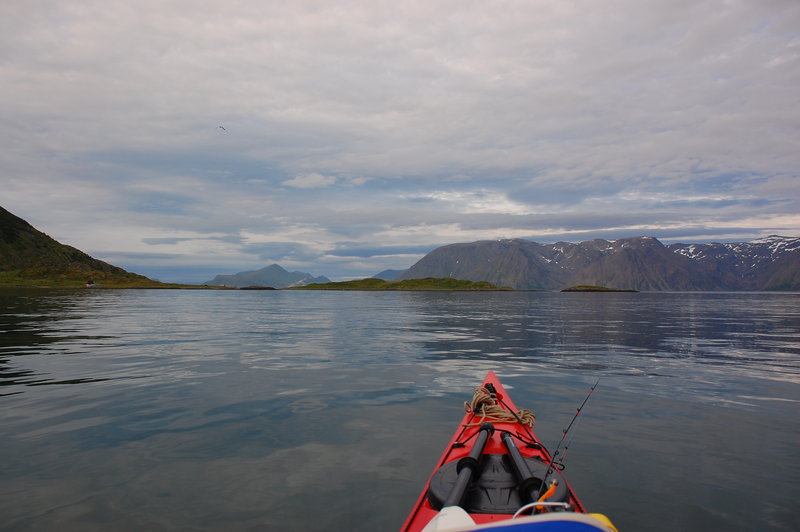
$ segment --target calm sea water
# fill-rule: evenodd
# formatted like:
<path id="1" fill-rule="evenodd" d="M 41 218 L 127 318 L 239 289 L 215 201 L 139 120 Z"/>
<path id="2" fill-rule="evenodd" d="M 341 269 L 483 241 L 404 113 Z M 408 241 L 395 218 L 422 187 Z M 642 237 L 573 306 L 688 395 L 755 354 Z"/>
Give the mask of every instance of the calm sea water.
<path id="1" fill-rule="evenodd" d="M 608 514 L 622 531 L 800 530 L 800 294 L 682 293 L 678 294 L 440 293 L 100 290 L 62 291 L 4 290 L 0 300 L 0 530 L 310 530 L 398 530 L 462 414 L 462 406 L 489 368 L 497 372 L 518 405 L 537 411 L 536 433 L 553 449 L 592 383 L 600 383 L 585 409 L 566 458 L 565 474 L 588 509 Z"/>

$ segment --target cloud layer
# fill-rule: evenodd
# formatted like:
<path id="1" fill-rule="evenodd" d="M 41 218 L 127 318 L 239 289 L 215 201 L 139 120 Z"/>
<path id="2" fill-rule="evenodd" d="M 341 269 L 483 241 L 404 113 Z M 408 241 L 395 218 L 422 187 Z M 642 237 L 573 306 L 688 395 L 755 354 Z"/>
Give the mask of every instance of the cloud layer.
<path id="1" fill-rule="evenodd" d="M 487 238 L 526 237 L 540 242 L 648 234 L 667 240 L 744 240 L 772 233 L 800 235 L 800 4 L 793 1 L 619 1 L 375 2 L 102 2 L 63 0 L 7 3 L 0 7 L 0 104 L 2 205 L 54 237 L 127 269 L 168 280 L 196 281 L 273 263 L 333 278 L 363 277 L 387 268 L 405 268 L 436 245 Z"/>

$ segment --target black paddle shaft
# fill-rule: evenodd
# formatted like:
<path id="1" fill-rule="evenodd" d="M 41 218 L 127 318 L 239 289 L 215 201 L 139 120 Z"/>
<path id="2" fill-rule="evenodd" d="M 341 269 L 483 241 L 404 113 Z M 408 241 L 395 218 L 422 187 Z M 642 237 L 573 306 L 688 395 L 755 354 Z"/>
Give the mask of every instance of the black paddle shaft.
<path id="1" fill-rule="evenodd" d="M 458 476 L 454 485 L 442 507 L 455 506 L 460 506 L 465 493 L 470 482 L 473 476 L 478 470 L 478 460 L 482 453 L 490 436 L 494 433 L 494 428 L 492 424 L 487 422 L 482 424 L 475 442 L 469 455 L 460 460 L 457 467 L 458 471 Z"/>
<path id="2" fill-rule="evenodd" d="M 520 481 L 520 491 L 523 498 L 527 497 L 531 503 L 536 500 L 539 489 L 544 480 L 536 478 L 531 471 L 509 433 L 504 431 L 501 435 L 501 439 L 505 446 L 511 459 L 515 471 Z"/>

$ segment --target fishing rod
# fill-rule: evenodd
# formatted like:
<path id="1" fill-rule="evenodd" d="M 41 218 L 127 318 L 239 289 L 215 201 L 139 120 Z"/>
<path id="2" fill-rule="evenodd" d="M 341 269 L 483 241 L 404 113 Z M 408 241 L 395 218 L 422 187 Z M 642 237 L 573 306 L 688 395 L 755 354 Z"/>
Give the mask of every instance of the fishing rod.
<path id="1" fill-rule="evenodd" d="M 561 439 L 558 444 L 554 453 L 551 457 L 549 466 L 542 481 L 537 497 L 541 500 L 543 495 L 549 488 L 546 481 L 548 476 L 550 476 L 558 466 L 556 464 L 556 458 L 559 454 L 562 444 L 564 444 L 566 437 L 579 418 L 581 412 L 599 383 L 599 377 L 594 385 L 590 388 L 586 396 L 568 425 L 563 431 Z M 569 440 L 564 447 L 564 459 L 570 446 L 572 437 Z M 563 470 L 563 458 L 560 464 Z"/>

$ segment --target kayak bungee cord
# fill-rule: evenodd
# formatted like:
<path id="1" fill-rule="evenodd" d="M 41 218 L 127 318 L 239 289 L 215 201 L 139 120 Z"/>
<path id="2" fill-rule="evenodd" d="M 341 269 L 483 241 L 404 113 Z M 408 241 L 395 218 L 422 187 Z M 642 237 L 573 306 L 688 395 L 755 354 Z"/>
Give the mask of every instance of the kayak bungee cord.
<path id="1" fill-rule="evenodd" d="M 558 444 L 554 453 L 550 458 L 550 464 L 545 475 L 545 479 L 554 472 L 554 469 L 557 469 L 562 472 L 564 468 L 564 462 L 563 457 L 560 462 L 556 463 L 556 459 L 559 454 L 561 446 L 564 442 L 567 435 L 579 417 L 582 410 L 587 403 L 592 394 L 599 383 L 599 378 L 589 390 L 586 396 L 567 427 L 563 431 L 561 439 Z M 539 489 L 538 495 L 541 497 L 546 489 L 546 483 L 543 482 Z M 564 457 L 565 459 L 571 441 L 571 437 L 569 442 L 564 446 Z"/>
<path id="2" fill-rule="evenodd" d="M 530 448 L 542 449 L 542 446 L 531 433 L 531 429 L 536 423 L 536 414 L 528 409 L 522 409 L 516 412 L 506 404 L 491 383 L 486 383 L 485 385 L 477 387 L 470 402 L 464 401 L 464 409 L 470 416 L 469 421 L 463 424 L 461 432 L 455 439 L 454 448 L 462 447 L 478 433 L 474 433 L 462 442 L 461 437 L 468 428 L 478 426 L 487 421 L 517 423 L 527 434 L 516 431 L 514 436 Z M 482 416 L 478 422 L 472 422 L 478 415 Z"/>
<path id="3" fill-rule="evenodd" d="M 514 435 L 529 448 L 542 449 L 542 444 L 533 436 L 532 429 L 536 422 L 536 416 L 530 409 L 523 409 L 516 413 L 509 405 L 505 403 L 501 395 L 496 393 L 494 386 L 490 383 L 486 384 L 487 389 L 492 390 L 496 397 L 498 403 L 509 413 L 514 417 L 516 421 L 527 434 L 524 434 L 517 430 Z"/>

